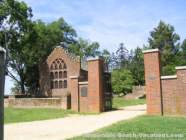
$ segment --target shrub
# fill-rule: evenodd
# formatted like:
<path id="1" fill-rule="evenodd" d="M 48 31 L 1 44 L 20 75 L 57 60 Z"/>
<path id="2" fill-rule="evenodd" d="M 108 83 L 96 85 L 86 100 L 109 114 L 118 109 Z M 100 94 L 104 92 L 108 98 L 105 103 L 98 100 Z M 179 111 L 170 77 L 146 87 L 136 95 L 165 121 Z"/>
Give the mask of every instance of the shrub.
<path id="1" fill-rule="evenodd" d="M 118 70 L 114 70 L 112 73 L 112 88 L 114 93 L 118 94 L 122 93 L 126 95 L 127 93 L 131 92 L 133 84 L 134 84 L 134 81 L 132 75 L 130 71 L 125 69 L 116 69 Z"/>

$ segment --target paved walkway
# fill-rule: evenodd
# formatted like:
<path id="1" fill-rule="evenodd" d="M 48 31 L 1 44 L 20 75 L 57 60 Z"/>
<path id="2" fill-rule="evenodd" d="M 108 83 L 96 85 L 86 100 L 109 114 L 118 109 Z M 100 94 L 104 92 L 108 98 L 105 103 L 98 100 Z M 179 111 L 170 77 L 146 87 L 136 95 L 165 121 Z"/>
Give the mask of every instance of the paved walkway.
<path id="1" fill-rule="evenodd" d="M 5 140 L 64 140 L 65 138 L 69 138 L 92 132 L 100 128 L 110 125 L 119 121 L 129 119 L 146 113 L 146 105 L 139 105 L 135 106 L 132 106 L 124 108 L 123 109 L 109 112 L 102 113 L 98 115 L 73 115 L 69 117 L 58 119 L 50 120 L 38 121 L 21 123 L 11 124 L 5 125 Z"/>

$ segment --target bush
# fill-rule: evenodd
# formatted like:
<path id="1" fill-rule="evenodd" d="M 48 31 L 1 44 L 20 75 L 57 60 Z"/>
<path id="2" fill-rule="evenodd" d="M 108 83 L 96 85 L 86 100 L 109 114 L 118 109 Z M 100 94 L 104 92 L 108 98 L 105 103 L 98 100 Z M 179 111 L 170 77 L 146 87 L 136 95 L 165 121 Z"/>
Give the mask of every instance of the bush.
<path id="1" fill-rule="evenodd" d="M 134 80 L 130 71 L 125 69 L 117 69 L 119 70 L 114 70 L 112 73 L 112 88 L 114 93 L 118 94 L 122 93 L 126 95 L 127 93 L 131 92 L 133 84 L 134 84 Z"/>

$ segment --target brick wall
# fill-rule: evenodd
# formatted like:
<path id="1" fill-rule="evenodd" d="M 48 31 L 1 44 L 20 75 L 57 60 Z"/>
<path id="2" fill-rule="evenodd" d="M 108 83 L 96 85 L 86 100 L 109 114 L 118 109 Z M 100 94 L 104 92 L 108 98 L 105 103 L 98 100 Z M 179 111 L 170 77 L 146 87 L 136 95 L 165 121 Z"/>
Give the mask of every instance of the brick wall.
<path id="1" fill-rule="evenodd" d="M 162 85 L 162 94 L 163 98 L 162 103 L 163 101 L 163 110 L 165 115 L 173 115 L 171 114 L 180 115 L 186 115 L 186 68 L 180 69 L 182 67 L 177 67 L 177 74 L 172 76 L 163 76 L 161 77 Z"/>
<path id="2" fill-rule="evenodd" d="M 88 81 L 84 82 L 79 82 L 79 111 L 82 112 L 91 112 L 91 110 L 89 110 L 89 101 L 90 97 L 89 99 L 88 86 Z"/>
<path id="3" fill-rule="evenodd" d="M 41 93 L 44 95 L 54 97 L 58 97 L 62 96 L 68 92 L 70 92 L 70 84 L 71 84 L 70 80 L 70 76 L 79 76 L 80 74 L 80 57 L 74 55 L 70 53 L 66 50 L 61 47 L 56 47 L 48 57 L 47 60 L 40 65 L 40 81 Z M 51 89 L 50 74 L 50 67 L 54 60 L 61 58 L 65 63 L 67 67 L 67 88 L 55 89 Z"/>
<path id="4" fill-rule="evenodd" d="M 41 90 L 42 94 L 51 97 L 60 97 L 67 93 L 71 93 L 71 109 L 78 112 L 78 111 L 83 112 L 101 112 L 105 110 L 105 106 L 106 102 L 111 104 L 111 91 L 111 86 L 109 82 L 110 82 L 110 74 L 108 73 L 104 73 L 104 63 L 103 58 L 99 57 L 92 58 L 88 59 L 87 64 L 88 62 L 88 70 L 82 70 L 80 62 L 80 58 L 69 53 L 64 49 L 60 47 L 58 47 L 54 49 L 54 50 L 49 56 L 45 62 L 40 65 L 40 82 Z M 53 76 L 53 73 L 59 73 L 58 70 L 59 66 L 55 66 L 57 61 L 57 65 L 62 63 L 58 60 L 62 60 L 66 65 L 65 72 L 67 68 L 67 88 L 63 88 L 51 87 L 51 82 L 61 81 L 61 79 L 57 78 L 50 77 Z M 87 95 L 81 94 L 82 92 L 81 90 L 83 86 L 87 88 Z M 105 99 L 105 94 L 106 92 L 110 93 L 107 97 L 107 99 Z M 55 67 L 53 69 L 53 64 Z M 110 104 L 109 110 L 111 108 Z M 59 69 L 62 70 L 63 68 Z M 59 74 L 58 76 L 55 77 L 59 77 Z"/>
<path id="5" fill-rule="evenodd" d="M 70 86 L 71 100 L 71 109 L 78 112 L 79 110 L 79 88 L 78 84 L 79 80 L 78 78 L 80 77 L 76 76 L 70 76 Z"/>
<path id="6" fill-rule="evenodd" d="M 7 107 L 28 108 L 54 108 L 65 109 L 69 109 L 70 107 L 69 96 L 66 96 L 62 98 L 12 98 L 6 99 L 7 101 Z"/>
<path id="7" fill-rule="evenodd" d="M 144 58 L 145 72 L 146 90 L 147 109 L 147 113 L 150 114 L 157 114 L 161 115 L 162 114 L 161 93 L 161 89 L 160 72 L 160 55 L 158 50 L 156 49 L 152 50 L 144 51 Z"/>
<path id="8" fill-rule="evenodd" d="M 144 55 L 145 73 L 146 88 L 147 106 L 147 112 L 148 114 L 152 114 L 161 115 L 159 114 L 166 115 L 186 115 L 186 66 L 176 67 L 176 75 L 166 76 L 161 76 L 160 73 L 160 57 L 159 50 L 155 49 L 154 50 L 150 50 L 144 51 Z"/>
<path id="9" fill-rule="evenodd" d="M 104 102 L 103 96 L 104 92 L 103 94 L 103 59 L 99 57 L 96 58 L 88 60 L 88 93 L 89 111 L 92 112 L 102 112 L 103 110 L 103 100 Z"/>
<path id="10" fill-rule="evenodd" d="M 4 107 L 8 107 L 8 99 L 6 97 L 4 100 Z"/>

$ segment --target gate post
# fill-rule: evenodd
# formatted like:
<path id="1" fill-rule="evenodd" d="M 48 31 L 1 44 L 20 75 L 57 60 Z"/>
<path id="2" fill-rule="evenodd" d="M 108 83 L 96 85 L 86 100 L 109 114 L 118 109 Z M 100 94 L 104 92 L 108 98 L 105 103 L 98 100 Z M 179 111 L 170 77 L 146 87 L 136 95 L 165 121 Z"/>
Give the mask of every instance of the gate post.
<path id="1" fill-rule="evenodd" d="M 146 87 L 145 88 L 146 92 L 147 108 L 147 112 L 148 114 L 159 115 L 163 115 L 162 104 L 162 96 L 161 85 L 161 81 L 160 76 L 161 78 L 160 71 L 160 53 L 158 49 L 153 49 L 151 50 L 147 50 L 143 51 L 144 55 L 145 77 L 145 83 Z"/>
<path id="2" fill-rule="evenodd" d="M 103 73 L 104 75 L 103 68 L 104 62 L 102 57 L 97 57 L 95 58 L 89 58 L 88 61 L 88 96 L 89 108 L 89 112 L 98 112 L 98 113 L 103 111 L 103 79 Z"/>
<path id="3" fill-rule="evenodd" d="M 0 140 L 3 140 L 4 136 L 4 93 L 5 77 L 5 55 L 6 53 L 5 48 L 4 50 L 1 46 L 0 49 Z"/>

